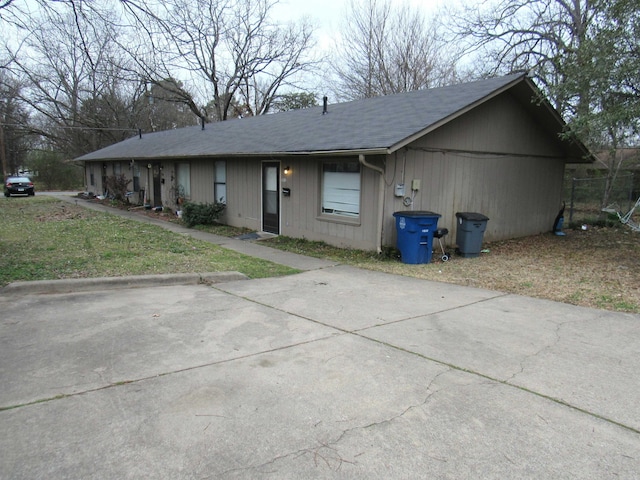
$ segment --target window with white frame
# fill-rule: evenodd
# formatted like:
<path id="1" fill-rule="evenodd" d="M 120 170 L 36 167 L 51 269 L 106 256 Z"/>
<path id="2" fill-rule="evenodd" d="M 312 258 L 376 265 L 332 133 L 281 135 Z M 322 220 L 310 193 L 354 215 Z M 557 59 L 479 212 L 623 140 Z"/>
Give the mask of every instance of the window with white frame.
<path id="1" fill-rule="evenodd" d="M 215 162 L 214 194 L 215 198 L 215 202 L 226 204 L 226 163 L 223 159 Z"/>
<path id="2" fill-rule="evenodd" d="M 327 162 L 322 164 L 322 190 L 321 210 L 322 214 L 329 214 L 355 218 L 360 216 L 360 165 L 358 161 L 340 161 L 338 162 Z"/>

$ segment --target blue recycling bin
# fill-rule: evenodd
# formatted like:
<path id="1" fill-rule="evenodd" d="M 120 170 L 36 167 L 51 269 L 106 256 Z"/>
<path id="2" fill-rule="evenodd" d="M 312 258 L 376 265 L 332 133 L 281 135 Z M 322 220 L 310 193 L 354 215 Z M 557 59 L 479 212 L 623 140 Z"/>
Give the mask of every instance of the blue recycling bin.
<path id="1" fill-rule="evenodd" d="M 400 211 L 393 214 L 396 220 L 397 240 L 397 248 L 400 250 L 402 262 L 408 264 L 415 264 L 430 263 L 432 255 L 432 249 L 434 234 L 437 229 L 438 220 L 441 215 L 427 211 Z"/>

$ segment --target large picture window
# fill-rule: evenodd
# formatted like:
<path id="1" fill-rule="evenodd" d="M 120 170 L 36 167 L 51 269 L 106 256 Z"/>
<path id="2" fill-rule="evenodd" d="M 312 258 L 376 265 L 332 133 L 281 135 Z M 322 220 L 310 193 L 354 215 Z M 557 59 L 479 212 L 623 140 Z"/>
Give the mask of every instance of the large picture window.
<path id="1" fill-rule="evenodd" d="M 360 164 L 356 161 L 348 161 L 346 162 L 327 162 L 322 165 L 322 213 L 350 217 L 358 217 L 360 214 Z"/>

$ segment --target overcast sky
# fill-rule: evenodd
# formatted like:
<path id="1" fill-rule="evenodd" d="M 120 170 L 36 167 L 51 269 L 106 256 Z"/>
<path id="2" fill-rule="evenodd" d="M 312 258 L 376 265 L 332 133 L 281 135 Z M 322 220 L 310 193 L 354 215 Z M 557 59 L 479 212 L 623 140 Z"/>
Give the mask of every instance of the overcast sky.
<path id="1" fill-rule="evenodd" d="M 318 27 L 317 38 L 321 48 L 328 48 L 340 29 L 342 19 L 346 13 L 350 0 L 280 0 L 274 9 L 274 18 L 280 20 L 297 20 L 306 16 Z M 392 0 L 392 4 L 401 5 L 407 3 L 422 10 L 426 17 L 435 12 L 438 6 L 454 3 L 450 0 Z"/>
<path id="2" fill-rule="evenodd" d="M 296 21 L 304 17 L 308 18 L 316 28 L 316 37 L 318 51 L 321 55 L 330 54 L 343 24 L 343 19 L 347 11 L 350 1 L 346 0 L 280 0 L 273 10 L 273 18 L 279 22 Z M 407 3 L 413 7 L 420 8 L 424 13 L 425 18 L 429 18 L 442 6 L 450 7 L 464 0 L 391 0 L 393 6 L 399 6 Z M 329 72 L 325 72 L 325 75 L 321 74 L 313 77 L 305 77 L 304 84 L 319 96 L 327 94 L 331 97 L 331 92 L 327 91 L 327 83 Z"/>

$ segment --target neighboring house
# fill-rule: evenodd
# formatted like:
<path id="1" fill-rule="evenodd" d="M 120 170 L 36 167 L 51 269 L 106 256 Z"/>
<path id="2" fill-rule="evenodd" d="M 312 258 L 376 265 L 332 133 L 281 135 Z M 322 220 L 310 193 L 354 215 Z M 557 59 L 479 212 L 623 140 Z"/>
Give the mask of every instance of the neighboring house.
<path id="1" fill-rule="evenodd" d="M 394 212 L 405 210 L 428 210 L 442 215 L 438 226 L 449 228 L 448 244 L 455 242 L 456 212 L 478 212 L 490 217 L 484 236 L 485 240 L 499 240 L 550 231 L 561 204 L 565 162 L 591 162 L 591 155 L 581 143 L 559 139 L 565 124 L 548 102 L 536 100 L 539 91 L 526 75 L 512 75 L 469 83 L 330 105 L 312 108 L 141 135 L 78 158 L 85 163 L 88 189 L 100 193 L 105 176 L 121 172 L 133 179 L 133 186 L 146 192 L 147 204 L 175 208 L 179 190 L 192 202 L 212 202 L 221 200 L 227 204 L 223 221 L 230 225 L 361 249 L 375 249 L 396 243 Z"/>

